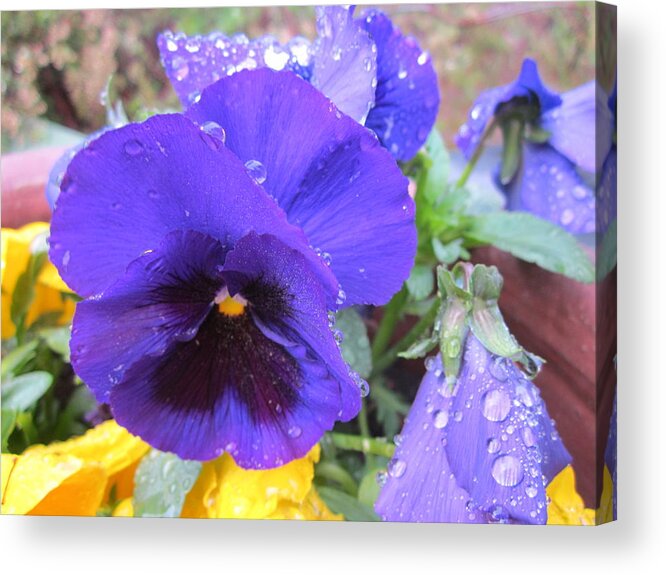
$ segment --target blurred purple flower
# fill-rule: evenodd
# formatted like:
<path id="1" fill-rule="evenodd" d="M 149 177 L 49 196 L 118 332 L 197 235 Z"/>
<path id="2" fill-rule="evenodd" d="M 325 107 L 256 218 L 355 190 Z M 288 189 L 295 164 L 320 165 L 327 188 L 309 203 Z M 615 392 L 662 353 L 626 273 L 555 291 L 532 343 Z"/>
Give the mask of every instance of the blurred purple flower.
<path id="1" fill-rule="evenodd" d="M 375 508 L 385 521 L 545 524 L 547 519 L 545 485 L 572 460 L 556 431 L 537 389 L 510 360 L 490 354 L 471 332 L 466 340 L 462 364 L 455 388 L 451 391 L 446 381 L 440 357 L 429 358 L 426 363 L 428 369 L 396 444 L 395 456 L 388 465 L 388 473 Z"/>
<path id="2" fill-rule="evenodd" d="M 196 101 L 204 88 L 219 79 L 242 70 L 266 67 L 278 70 L 289 70 L 310 82 L 332 100 L 339 110 L 372 129 L 397 160 L 410 160 L 424 143 L 435 121 L 439 103 L 439 93 L 436 75 L 429 54 L 423 52 L 414 38 L 404 36 L 385 14 L 376 10 L 369 10 L 356 20 L 353 16 L 354 9 L 340 6 L 317 7 L 317 37 L 313 44 L 300 36 L 283 45 L 270 35 L 251 40 L 241 34 L 230 37 L 215 33 L 204 36 L 187 36 L 164 31 L 157 41 L 165 71 L 185 108 Z"/>
<path id="3" fill-rule="evenodd" d="M 158 115 L 102 134 L 74 156 L 65 175 L 51 225 L 50 257 L 69 286 L 86 299 L 78 305 L 72 328 L 71 352 L 74 369 L 101 402 L 108 403 L 118 422 L 156 447 L 188 459 L 210 459 L 227 450 L 243 468 L 270 468 L 304 455 L 336 421 L 354 418 L 360 407 L 360 387 L 367 385 L 345 364 L 329 324 L 329 313 L 344 304 L 386 302 L 407 277 L 415 252 L 414 206 L 407 193 L 407 183 L 389 153 L 360 125 L 340 113 L 316 89 L 293 74 L 265 69 L 240 73 L 211 85 L 187 114 Z"/>
<path id="4" fill-rule="evenodd" d="M 561 95 L 552 92 L 541 81 L 536 62 L 527 58 L 516 81 L 508 85 L 490 89 L 482 93 L 471 108 L 466 123 L 460 126 L 455 142 L 468 159 L 477 150 L 493 118 L 503 131 L 505 157 L 494 178 L 496 184 L 507 196 L 509 209 L 527 211 L 552 222 L 575 234 L 595 232 L 595 204 L 594 193 L 578 172 L 579 168 L 587 172 L 596 173 L 611 147 L 612 138 L 610 117 L 606 103 L 600 101 L 598 89 L 595 82 L 589 82 Z"/>

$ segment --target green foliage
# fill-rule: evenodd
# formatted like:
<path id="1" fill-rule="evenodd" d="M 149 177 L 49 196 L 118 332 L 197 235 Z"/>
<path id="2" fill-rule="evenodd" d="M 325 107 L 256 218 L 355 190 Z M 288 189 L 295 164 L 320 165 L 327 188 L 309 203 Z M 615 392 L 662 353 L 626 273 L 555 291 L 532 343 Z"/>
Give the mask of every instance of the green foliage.
<path id="1" fill-rule="evenodd" d="M 362 521 L 366 522 L 379 521 L 379 518 L 372 508 L 358 499 L 346 493 L 331 487 L 321 486 L 317 488 L 318 493 L 330 509 L 335 513 L 342 513 L 347 521 Z"/>
<path id="2" fill-rule="evenodd" d="M 2 403 L 3 409 L 15 410 L 19 412 L 28 410 L 35 405 L 38 400 L 48 391 L 53 382 L 53 375 L 47 372 L 41 371 L 34 371 L 3 381 L 1 388 L 2 394 Z"/>
<path id="3" fill-rule="evenodd" d="M 556 225 L 525 212 L 498 212 L 475 217 L 466 233 L 466 238 L 480 245 L 490 244 L 523 260 L 535 263 L 546 270 L 561 274 L 581 282 L 590 283 L 594 281 L 594 268 L 591 260 L 574 237 Z"/>
<path id="4" fill-rule="evenodd" d="M 174 454 L 151 450 L 147 456 L 142 459 L 135 473 L 135 488 L 133 497 L 134 511 L 136 517 L 179 517 L 186 497 L 199 475 L 202 466 L 201 462 L 182 460 Z"/>

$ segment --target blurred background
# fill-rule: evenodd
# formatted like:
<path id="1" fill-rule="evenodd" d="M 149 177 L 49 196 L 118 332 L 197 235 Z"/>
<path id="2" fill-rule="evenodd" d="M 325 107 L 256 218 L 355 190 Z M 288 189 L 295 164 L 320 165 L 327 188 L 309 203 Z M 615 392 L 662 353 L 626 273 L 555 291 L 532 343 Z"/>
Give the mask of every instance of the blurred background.
<path id="1" fill-rule="evenodd" d="M 2 12 L 2 153 L 47 145 L 66 145 L 79 137 L 68 130 L 89 133 L 103 126 L 106 113 L 99 96 L 113 75 L 112 98 L 121 100 L 131 120 L 140 118 L 144 109 L 179 108 L 178 101 L 161 67 L 154 38 L 165 29 L 200 35 L 216 30 L 229 34 L 245 32 L 250 38 L 269 33 L 284 41 L 297 34 L 313 39 L 316 33 L 313 7 L 248 7 L 232 8 Z M 594 4 L 589 2 L 526 3 L 381 6 L 406 33 L 416 36 L 422 47 L 431 53 L 439 78 L 442 97 L 438 123 L 449 145 L 479 90 L 513 81 L 525 56 L 535 57 L 546 82 L 559 92 L 594 78 Z"/>

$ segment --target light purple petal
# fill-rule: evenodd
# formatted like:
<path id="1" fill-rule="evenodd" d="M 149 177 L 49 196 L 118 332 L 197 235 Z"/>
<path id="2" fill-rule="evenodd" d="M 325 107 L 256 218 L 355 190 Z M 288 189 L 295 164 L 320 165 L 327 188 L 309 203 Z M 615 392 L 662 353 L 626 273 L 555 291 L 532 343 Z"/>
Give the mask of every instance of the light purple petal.
<path id="1" fill-rule="evenodd" d="M 522 165 L 520 171 L 510 184 L 504 189 L 508 195 L 508 205 L 510 210 L 528 211 L 561 227 L 573 234 L 592 233 L 595 229 L 595 201 L 594 192 L 586 185 L 577 172 L 575 165 L 549 145 L 525 143 L 523 149 Z M 501 190 L 501 184 L 497 183 Z"/>
<path id="2" fill-rule="evenodd" d="M 377 85 L 374 106 L 370 112 L 365 124 L 375 132 L 384 146 L 389 149 L 396 159 L 406 161 L 411 160 L 425 142 L 435 122 L 440 100 L 437 78 L 430 56 L 422 50 L 417 41 L 412 36 L 404 36 L 384 13 L 376 10 L 368 10 L 358 22 L 371 36 L 377 47 Z"/>
<path id="3" fill-rule="evenodd" d="M 332 100 L 338 109 L 363 125 L 375 101 L 375 87 L 377 83 L 377 49 L 371 37 L 353 18 L 353 9 L 340 6 L 316 7 L 318 36 L 313 48 L 313 61 L 314 65 L 311 83 Z"/>
<path id="4" fill-rule="evenodd" d="M 229 37 L 217 32 L 204 36 L 187 36 L 181 33 L 174 34 L 168 30 L 158 36 L 157 42 L 163 66 L 169 79 L 184 107 L 196 101 L 203 89 L 221 78 L 243 70 L 267 67 L 277 70 L 290 70 L 306 78 L 311 75 L 311 47 L 309 41 L 300 37 L 295 37 L 283 46 L 273 36 L 264 36 L 250 41 L 243 33 Z"/>
<path id="5" fill-rule="evenodd" d="M 613 118 L 607 104 L 607 97 L 594 80 L 563 94 L 561 105 L 542 114 L 541 126 L 550 132 L 549 144 L 578 166 L 589 172 L 594 173 L 598 171 L 612 144 Z"/>
<path id="6" fill-rule="evenodd" d="M 381 304 L 389 300 L 406 278 L 412 265 L 416 246 L 413 202 L 407 193 L 407 181 L 391 156 L 368 130 L 338 111 L 329 100 L 311 85 L 291 73 L 264 69 L 242 72 L 222 80 L 204 90 L 200 99 L 186 114 L 201 125 L 213 120 L 226 130 L 226 146 L 254 170 L 260 165 L 262 186 L 286 213 L 289 221 L 304 231 L 311 245 L 330 256 L 331 268 L 346 294 L 346 304 L 364 303 Z"/>
<path id="7" fill-rule="evenodd" d="M 441 359 L 437 356 L 430 370 L 425 375 L 400 435 L 396 437 L 396 452 L 388 467 L 388 472 L 385 481 L 374 508 L 384 521 L 422 522 L 485 523 L 485 515 L 470 504 L 471 499 L 468 493 L 458 485 L 449 465 L 445 448 L 447 439 L 445 429 L 448 424 L 451 398 L 444 393 Z"/>

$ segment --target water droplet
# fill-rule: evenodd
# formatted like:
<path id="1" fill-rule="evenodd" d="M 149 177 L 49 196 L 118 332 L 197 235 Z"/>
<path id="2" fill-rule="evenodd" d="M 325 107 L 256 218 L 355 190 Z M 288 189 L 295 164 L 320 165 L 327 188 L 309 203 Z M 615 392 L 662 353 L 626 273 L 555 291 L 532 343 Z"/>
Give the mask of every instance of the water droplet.
<path id="1" fill-rule="evenodd" d="M 575 215 L 574 211 L 568 208 L 562 212 L 560 219 L 561 224 L 566 226 L 570 224 L 575 219 Z"/>
<path id="2" fill-rule="evenodd" d="M 336 303 L 339 307 L 340 306 L 344 304 L 346 300 L 346 293 L 343 289 L 339 289 L 338 294 L 336 299 Z"/>
<path id="3" fill-rule="evenodd" d="M 461 349 L 461 343 L 460 338 L 454 336 L 449 339 L 447 343 L 446 350 L 447 356 L 451 358 L 455 358 L 459 356 Z"/>
<path id="4" fill-rule="evenodd" d="M 515 389 L 516 395 L 520 402 L 527 407 L 531 407 L 534 405 L 534 401 L 532 395 L 528 389 L 525 385 L 519 384 Z"/>
<path id="5" fill-rule="evenodd" d="M 488 392 L 484 395 L 482 411 L 485 418 L 491 421 L 501 421 L 505 420 L 509 413 L 511 408 L 511 401 L 507 392 L 500 389 L 495 389 Z"/>
<path id="6" fill-rule="evenodd" d="M 528 497 L 533 498 L 538 494 L 538 490 L 536 486 L 532 485 L 528 485 L 525 489 L 525 492 Z"/>
<path id="7" fill-rule="evenodd" d="M 425 65 L 428 59 L 428 54 L 427 52 L 423 52 L 418 56 L 417 61 L 418 65 Z"/>
<path id="8" fill-rule="evenodd" d="M 288 433 L 289 437 L 295 439 L 301 436 L 302 434 L 302 429 L 298 426 L 294 425 L 288 429 Z"/>
<path id="9" fill-rule="evenodd" d="M 257 160 L 248 160 L 245 165 L 247 172 L 254 181 L 259 184 L 263 184 L 267 178 L 267 172 L 265 167 L 262 163 Z"/>
<path id="10" fill-rule="evenodd" d="M 507 510 L 503 506 L 498 504 L 493 506 L 488 512 L 490 516 L 490 521 L 496 523 L 505 524 L 509 522 L 509 518 L 510 516 Z"/>
<path id="11" fill-rule="evenodd" d="M 572 194 L 574 198 L 581 200 L 585 198 L 587 196 L 587 192 L 585 188 L 584 187 L 580 185 L 576 185 L 572 190 Z"/>
<path id="12" fill-rule="evenodd" d="M 364 67 L 367 72 L 370 72 L 372 68 L 372 59 L 368 57 L 367 56 L 364 60 Z"/>
<path id="13" fill-rule="evenodd" d="M 190 37 L 192 38 L 188 38 L 185 44 L 185 48 L 188 52 L 192 53 L 195 53 L 199 51 L 200 47 L 200 40 L 196 37 Z"/>
<path id="14" fill-rule="evenodd" d="M 404 475 L 406 468 L 406 464 L 402 459 L 394 458 L 389 461 L 387 468 L 388 473 L 391 477 L 398 478 Z"/>
<path id="15" fill-rule="evenodd" d="M 400 79 L 404 79 L 406 78 L 408 74 L 406 70 L 403 68 L 401 68 L 398 73 L 398 78 Z"/>
<path id="16" fill-rule="evenodd" d="M 376 475 L 376 481 L 379 486 L 382 487 L 385 485 L 388 479 L 388 475 L 387 473 L 383 471 L 379 471 Z"/>
<path id="17" fill-rule="evenodd" d="M 500 449 L 501 445 L 499 441 L 498 440 L 494 438 L 490 438 L 487 442 L 487 449 L 488 453 L 493 454 L 497 453 Z"/>
<path id="18" fill-rule="evenodd" d="M 436 362 L 435 358 L 431 356 L 425 359 L 424 365 L 426 370 L 430 372 L 431 371 L 435 368 Z"/>
<path id="19" fill-rule="evenodd" d="M 70 251 L 68 250 L 64 252 L 62 259 L 62 265 L 65 270 L 66 270 L 70 261 L 71 255 Z"/>
<path id="20" fill-rule="evenodd" d="M 510 487 L 517 485 L 523 480 L 523 469 L 519 460 L 514 455 L 502 455 L 495 460 L 492 467 L 491 472 L 492 475 L 499 485 Z"/>
<path id="21" fill-rule="evenodd" d="M 125 152 L 131 156 L 136 156 L 140 154 L 144 149 L 143 144 L 135 139 L 130 139 L 125 143 L 124 148 Z"/>
<path id="22" fill-rule="evenodd" d="M 393 439 L 396 446 L 396 447 L 400 447 L 402 444 L 403 440 L 403 436 L 399 434 L 396 434 Z"/>
<path id="23" fill-rule="evenodd" d="M 455 411 L 453 415 L 453 417 L 454 421 L 459 422 L 462 420 L 463 416 L 463 415 L 462 411 Z"/>
<path id="24" fill-rule="evenodd" d="M 201 125 L 201 129 L 210 135 L 220 140 L 224 143 L 226 140 L 226 133 L 224 129 L 217 123 L 213 121 L 208 121 Z"/>
<path id="25" fill-rule="evenodd" d="M 446 427 L 449 418 L 447 410 L 439 410 L 434 412 L 433 416 L 434 426 L 438 429 L 442 429 Z"/>
<path id="26" fill-rule="evenodd" d="M 506 367 L 506 360 L 501 357 L 496 357 L 489 365 L 489 370 L 492 375 L 499 381 L 504 381 L 507 379 L 508 375 Z"/>
<path id="27" fill-rule="evenodd" d="M 521 434 L 524 444 L 528 447 L 533 447 L 536 443 L 536 439 L 532 430 L 530 427 L 524 427 L 521 432 Z"/>

